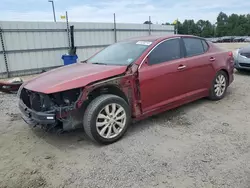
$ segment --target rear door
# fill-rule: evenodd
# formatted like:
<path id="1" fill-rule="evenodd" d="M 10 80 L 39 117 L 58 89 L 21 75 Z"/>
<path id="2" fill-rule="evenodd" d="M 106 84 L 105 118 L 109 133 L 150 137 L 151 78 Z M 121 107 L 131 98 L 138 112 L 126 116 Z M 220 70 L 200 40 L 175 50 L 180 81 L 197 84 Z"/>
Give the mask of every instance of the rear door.
<path id="1" fill-rule="evenodd" d="M 207 92 L 211 85 L 211 81 L 212 81 L 214 76 L 214 72 L 215 72 L 213 67 L 212 64 L 216 59 L 210 52 L 209 54 L 209 46 L 205 40 L 200 38 L 188 37 L 183 37 L 182 39 L 185 50 L 185 55 L 187 70 L 188 81 L 184 84 L 187 84 L 189 89 L 188 93 L 190 94 L 188 95 L 198 95 L 202 93 Z"/>
<path id="2" fill-rule="evenodd" d="M 151 51 L 146 60 L 140 68 L 139 70 L 139 74 L 140 90 L 142 107 L 144 112 L 153 111 L 167 104 L 172 105 L 177 102 L 185 98 L 185 93 L 190 90 L 185 83 L 188 77 L 187 77 L 185 69 L 185 58 L 183 58 L 182 47 L 180 38 L 176 38 L 172 39 L 168 39 L 162 42 Z"/>

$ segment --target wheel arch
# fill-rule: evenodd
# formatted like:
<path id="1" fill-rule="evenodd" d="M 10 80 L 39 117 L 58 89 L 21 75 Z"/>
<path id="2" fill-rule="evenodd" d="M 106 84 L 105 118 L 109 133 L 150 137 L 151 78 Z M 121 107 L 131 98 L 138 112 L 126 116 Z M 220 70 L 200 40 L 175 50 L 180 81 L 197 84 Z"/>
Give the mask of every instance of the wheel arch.
<path id="1" fill-rule="evenodd" d="M 223 68 L 221 69 L 217 72 L 221 71 L 225 73 L 226 73 L 227 78 L 227 82 L 229 82 L 229 72 L 225 69 Z"/>
<path id="2" fill-rule="evenodd" d="M 115 84 L 105 84 L 107 85 L 102 85 L 95 88 L 88 93 L 88 100 L 92 101 L 94 99 L 99 96 L 103 94 L 111 94 L 121 97 L 123 99 L 129 104 L 129 101 L 126 95 L 120 87 L 119 89 L 119 86 Z"/>
<path id="3" fill-rule="evenodd" d="M 116 77 L 106 80 L 101 81 L 96 83 L 93 83 L 84 87 L 81 96 L 78 101 L 77 106 L 79 108 L 83 108 L 85 112 L 85 110 L 92 100 L 93 100 L 97 97 L 103 94 L 112 94 L 121 97 L 130 107 L 131 113 L 132 111 L 133 116 L 137 116 L 141 114 L 141 110 L 139 105 L 137 105 L 138 100 L 136 90 L 135 92 L 135 87 L 137 87 L 135 84 L 135 79 L 132 73 L 124 76 Z"/>
<path id="4" fill-rule="evenodd" d="M 209 97 L 207 97 L 211 100 L 215 101 L 220 100 L 224 97 L 227 90 L 227 87 L 229 83 L 229 74 L 227 70 L 222 68 L 223 69 L 218 70 L 216 73 L 216 75 L 213 81 L 209 91 Z M 218 75 L 221 74 L 223 74 L 221 73 L 226 74 L 224 75 L 228 78 L 226 78 L 227 86 L 225 88 L 223 92 L 224 92 L 223 94 L 219 96 L 215 94 L 214 86 L 215 88 L 214 84 L 216 84 L 215 81 L 216 80 Z"/>

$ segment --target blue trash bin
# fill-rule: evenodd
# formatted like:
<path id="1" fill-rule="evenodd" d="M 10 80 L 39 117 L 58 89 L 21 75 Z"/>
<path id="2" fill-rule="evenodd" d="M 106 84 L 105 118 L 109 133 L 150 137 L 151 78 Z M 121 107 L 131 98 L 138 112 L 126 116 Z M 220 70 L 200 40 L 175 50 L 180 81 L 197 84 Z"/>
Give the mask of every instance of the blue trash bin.
<path id="1" fill-rule="evenodd" d="M 77 62 L 78 56 L 76 55 L 62 55 L 62 58 L 64 62 L 64 65 L 68 65 L 73 64 Z"/>

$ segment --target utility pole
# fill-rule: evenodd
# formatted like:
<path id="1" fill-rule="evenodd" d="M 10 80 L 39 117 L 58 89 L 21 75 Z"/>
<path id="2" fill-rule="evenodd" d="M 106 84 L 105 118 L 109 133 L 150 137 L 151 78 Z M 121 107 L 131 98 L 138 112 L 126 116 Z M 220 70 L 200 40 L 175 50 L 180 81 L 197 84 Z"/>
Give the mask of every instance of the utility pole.
<path id="1" fill-rule="evenodd" d="M 149 35 L 151 35 L 151 16 L 149 16 Z"/>
<path id="2" fill-rule="evenodd" d="M 54 22 L 56 22 L 55 10 L 54 5 L 54 1 L 53 0 L 49 0 L 47 1 L 52 3 L 53 14 L 54 18 Z"/>
<path id="3" fill-rule="evenodd" d="M 70 34 L 69 25 L 68 14 L 66 10 L 66 22 L 67 28 L 68 42 L 69 48 L 70 50 L 71 46 L 70 41 L 71 43 L 70 38 Z"/>
<path id="4" fill-rule="evenodd" d="M 117 42 L 117 37 L 116 24 L 116 17 L 115 13 L 113 14 L 114 18 L 114 34 L 115 42 Z"/>

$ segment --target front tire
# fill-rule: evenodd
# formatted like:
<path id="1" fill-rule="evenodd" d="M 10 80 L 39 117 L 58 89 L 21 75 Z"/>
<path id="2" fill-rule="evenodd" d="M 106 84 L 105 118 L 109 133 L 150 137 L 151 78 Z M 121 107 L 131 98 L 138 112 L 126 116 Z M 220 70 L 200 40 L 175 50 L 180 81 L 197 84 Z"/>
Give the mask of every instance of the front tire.
<path id="1" fill-rule="evenodd" d="M 83 122 L 84 129 L 88 137 L 94 141 L 103 144 L 110 144 L 117 141 L 124 135 L 127 130 L 131 120 L 131 115 L 129 106 L 125 100 L 118 96 L 109 94 L 105 94 L 98 97 L 93 100 L 88 106 L 85 112 Z"/>
<path id="2" fill-rule="evenodd" d="M 212 83 L 212 85 L 210 89 L 210 93 L 209 98 L 212 100 L 221 100 L 225 95 L 227 90 L 228 84 L 228 77 L 226 73 L 227 72 L 221 71 L 219 71 L 216 75 Z"/>

